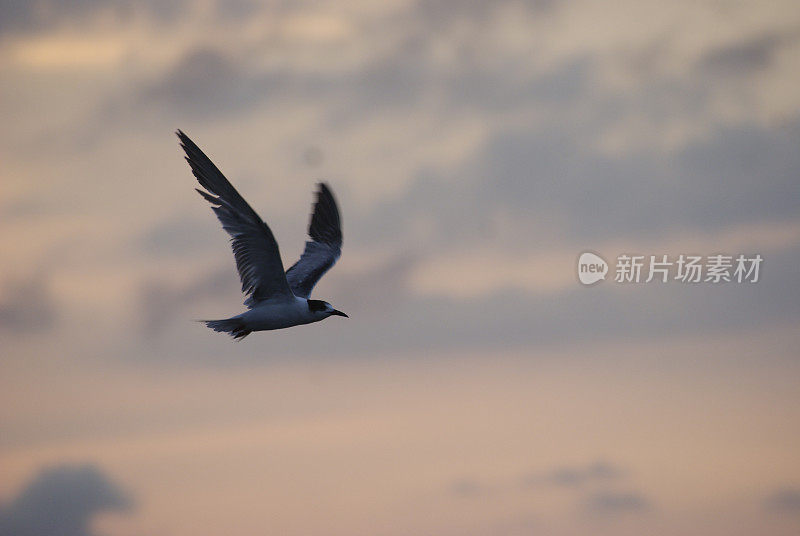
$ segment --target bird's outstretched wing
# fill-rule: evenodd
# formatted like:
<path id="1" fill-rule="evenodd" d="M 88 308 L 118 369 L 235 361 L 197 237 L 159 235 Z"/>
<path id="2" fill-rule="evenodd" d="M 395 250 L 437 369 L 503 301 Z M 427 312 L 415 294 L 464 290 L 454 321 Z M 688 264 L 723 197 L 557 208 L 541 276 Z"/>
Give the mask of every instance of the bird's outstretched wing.
<path id="1" fill-rule="evenodd" d="M 225 231 L 230 235 L 237 268 L 242 284 L 242 290 L 248 297 L 245 302 L 249 307 L 256 302 L 271 298 L 289 298 L 293 296 L 285 275 L 277 243 L 270 229 L 261 219 L 211 161 L 188 136 L 178 129 L 177 135 L 193 173 L 202 187 L 207 191 L 196 189 L 211 205 Z"/>
<path id="2" fill-rule="evenodd" d="M 297 296 L 308 298 L 312 290 L 321 277 L 335 264 L 341 254 L 342 238 L 340 217 L 336 202 L 329 188 L 324 183 L 320 183 L 309 226 L 308 233 L 312 240 L 306 242 L 304 252 L 298 261 L 286 272 L 286 276 L 293 293 Z"/>

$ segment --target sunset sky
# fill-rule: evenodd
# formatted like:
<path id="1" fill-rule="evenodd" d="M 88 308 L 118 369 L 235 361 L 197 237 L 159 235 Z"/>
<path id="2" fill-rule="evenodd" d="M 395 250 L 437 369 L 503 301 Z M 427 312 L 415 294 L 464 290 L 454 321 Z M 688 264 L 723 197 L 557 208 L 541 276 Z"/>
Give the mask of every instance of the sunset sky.
<path id="1" fill-rule="evenodd" d="M 343 2 L 219 0 L 0 0 L 0 536 L 374 536 L 661 535 L 702 536 L 797 535 L 800 529 L 800 9 L 795 2 L 719 1 L 389 0 Z M 227 237 L 204 202 L 173 134 L 179 127 L 203 148 L 274 231 L 287 267 L 301 254 L 315 182 L 325 179 L 337 196 L 343 219 L 343 257 L 313 292 L 351 316 L 277 332 L 255 333 L 237 344 L 193 321 L 239 314 L 242 298 Z M 575 260 L 587 249 L 613 262 L 618 254 L 762 255 L 758 283 L 578 283 Z"/>

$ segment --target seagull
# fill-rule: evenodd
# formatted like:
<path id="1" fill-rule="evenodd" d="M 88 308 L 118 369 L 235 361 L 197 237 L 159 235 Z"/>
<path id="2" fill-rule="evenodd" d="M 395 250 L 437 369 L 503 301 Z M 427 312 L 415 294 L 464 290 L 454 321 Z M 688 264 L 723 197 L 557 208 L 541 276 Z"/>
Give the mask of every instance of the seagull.
<path id="1" fill-rule="evenodd" d="M 235 260 L 248 310 L 228 319 L 201 321 L 214 331 L 227 333 L 237 340 L 241 340 L 252 332 L 281 329 L 320 321 L 331 316 L 349 317 L 324 300 L 308 299 L 316 283 L 336 262 L 341 255 L 342 237 L 340 217 L 336 202 L 326 183 L 319 183 L 308 229 L 309 239 L 299 260 L 285 272 L 277 243 L 269 227 L 249 205 L 213 163 L 187 135 L 178 129 L 177 134 L 193 174 L 204 189 L 195 189 L 210 205 L 223 227 L 230 236 Z"/>

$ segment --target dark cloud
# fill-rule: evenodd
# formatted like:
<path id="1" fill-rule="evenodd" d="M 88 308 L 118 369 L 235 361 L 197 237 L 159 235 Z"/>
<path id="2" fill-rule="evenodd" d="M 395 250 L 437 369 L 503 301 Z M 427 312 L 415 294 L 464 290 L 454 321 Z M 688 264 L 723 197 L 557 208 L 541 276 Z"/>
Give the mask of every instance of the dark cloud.
<path id="1" fill-rule="evenodd" d="M 711 50 L 700 59 L 697 65 L 697 70 L 709 74 L 723 76 L 749 76 L 770 66 L 777 51 L 795 36 L 777 32 L 758 36 L 747 40 L 734 42 L 728 45 Z"/>
<path id="2" fill-rule="evenodd" d="M 256 14 L 259 10 L 264 7 L 264 2 L 260 0 L 218 0 L 215 5 L 217 15 L 221 18 L 231 20 L 240 21 Z M 280 2 L 271 2 L 270 4 L 276 8 L 287 4 Z"/>
<path id="3" fill-rule="evenodd" d="M 213 299 L 224 297 L 236 296 L 239 290 L 234 267 L 211 271 L 205 275 L 182 284 L 177 284 L 164 280 L 152 279 L 145 281 L 142 285 L 139 293 L 140 299 L 139 309 L 140 313 L 140 324 L 145 340 L 152 342 L 166 331 L 175 322 L 189 322 L 193 317 L 186 312 L 192 304 L 197 304 L 206 299 Z"/>
<path id="4" fill-rule="evenodd" d="M 281 89 L 288 76 L 280 72 L 251 73 L 242 57 L 210 48 L 197 48 L 189 51 L 163 73 L 160 78 L 141 90 L 138 100 L 138 106 L 168 111 L 172 113 L 202 117 L 227 113 L 249 108 Z"/>
<path id="5" fill-rule="evenodd" d="M 588 148 L 578 130 L 564 125 L 542 125 L 496 132 L 479 152 L 457 169 L 446 174 L 425 169 L 407 191 L 377 207 L 365 226 L 363 239 L 383 242 L 399 228 L 408 228 L 418 218 L 433 218 L 436 226 L 429 239 L 431 245 L 450 245 L 491 238 L 492 220 L 499 212 L 521 221 L 516 231 L 521 249 L 533 247 L 542 235 L 568 244 L 636 236 L 649 237 L 701 228 L 707 231 L 733 225 L 794 217 L 800 210 L 800 196 L 795 195 L 795 178 L 800 171 L 800 154 L 795 150 L 800 137 L 800 120 L 783 128 L 771 130 L 753 126 L 719 129 L 708 140 L 685 147 L 671 154 L 647 153 L 618 158 L 601 155 Z M 534 217 L 540 227 L 530 227 Z"/>
<path id="6" fill-rule="evenodd" d="M 765 499 L 765 507 L 769 510 L 775 512 L 783 513 L 800 514 L 800 488 L 784 488 L 776 491 Z"/>
<path id="7" fill-rule="evenodd" d="M 118 22 L 129 20 L 134 13 L 144 12 L 156 19 L 164 21 L 172 21 L 179 15 L 185 3 L 185 0 L 146 0 L 142 1 L 128 0 L 0 0 L 0 36 L 7 34 L 18 34 L 33 31 L 45 30 L 58 25 L 84 21 L 100 14 L 115 16 Z"/>
<path id="8" fill-rule="evenodd" d="M 246 112 L 265 102 L 293 102 L 327 100 L 333 102 L 341 99 L 352 92 L 354 80 L 345 73 L 323 75 L 312 72 L 302 72 L 287 66 L 264 69 L 251 64 L 246 53 L 237 53 L 204 46 L 198 46 L 187 51 L 174 63 L 153 79 L 143 83 L 126 99 L 111 99 L 100 112 L 103 120 L 130 121 L 130 114 L 143 110 L 154 112 L 159 118 L 165 114 L 182 120 L 211 119 Z"/>
<path id="9" fill-rule="evenodd" d="M 599 483 L 619 479 L 624 475 L 624 471 L 618 466 L 602 461 L 598 461 L 586 466 L 563 466 L 542 474 L 536 474 L 530 475 L 525 478 L 525 484 L 532 486 L 551 485 L 556 486 L 577 487 L 581 485 Z"/>
<path id="10" fill-rule="evenodd" d="M 610 516 L 643 512 L 650 510 L 651 506 L 650 502 L 645 495 L 638 492 L 602 491 L 589 495 L 584 502 L 584 508 L 588 513 L 597 515 Z"/>
<path id="11" fill-rule="evenodd" d="M 455 479 L 448 486 L 447 490 L 450 495 L 460 499 L 490 498 L 509 493 L 518 493 L 522 491 L 552 492 L 559 488 L 568 489 L 568 496 L 586 513 L 605 516 L 614 516 L 634 512 L 643 512 L 650 509 L 650 502 L 643 494 L 625 490 L 608 489 L 609 485 L 617 485 L 625 476 L 625 471 L 619 466 L 603 461 L 597 461 L 591 464 L 571 466 L 566 465 L 547 471 L 538 472 L 526 475 L 520 479 L 488 481 L 467 477 Z"/>
<path id="12" fill-rule="evenodd" d="M 514 3 L 508 0 L 466 0 L 454 2 L 450 0 L 420 0 L 414 4 L 413 9 L 418 21 L 427 25 L 432 29 L 440 28 L 448 24 L 456 25 L 465 20 L 470 20 L 479 23 L 483 21 L 500 7 Z M 556 5 L 556 0 L 525 0 L 517 4 L 524 6 L 532 12 L 543 12 L 552 8 Z"/>
<path id="13" fill-rule="evenodd" d="M 79 466 L 64 465 L 48 468 L 42 471 L 12 500 L 0 508 L 0 536 L 91 536 L 90 528 L 92 519 L 98 513 L 112 511 L 123 511 L 131 507 L 131 500 L 127 493 L 113 483 L 97 468 L 91 465 Z"/>
<path id="14" fill-rule="evenodd" d="M 533 73 L 530 55 L 504 54 L 498 55 L 490 53 L 501 31 L 491 17 L 509 5 L 522 6 L 538 17 L 549 13 L 555 2 L 518 2 L 473 0 L 464 2 L 424 0 L 411 5 L 396 24 L 405 30 L 395 44 L 376 54 L 352 76 L 348 76 L 327 86 L 328 95 L 332 89 L 341 96 L 332 108 L 331 121 L 337 125 L 361 121 L 365 112 L 372 114 L 383 109 L 414 108 L 424 100 L 437 99 L 440 115 L 457 109 L 460 113 L 499 112 L 550 100 L 564 102 L 574 95 L 577 88 L 584 87 L 589 74 L 585 58 L 574 58 L 554 67 L 552 73 Z M 442 48 L 453 49 L 454 53 L 443 66 L 440 54 Z"/>
<path id="15" fill-rule="evenodd" d="M 362 71 L 354 86 L 347 91 L 358 97 L 353 106 L 342 109 L 349 115 L 348 122 L 360 119 L 353 109 L 356 104 L 370 108 L 384 108 L 413 107 L 424 97 L 437 93 L 444 96 L 441 100 L 441 112 L 472 113 L 476 111 L 496 113 L 535 106 L 562 105 L 578 97 L 588 87 L 593 75 L 593 63 L 585 57 L 574 58 L 562 63 L 545 73 L 535 73 L 526 65 L 515 66 L 516 60 L 512 58 L 499 62 L 484 62 L 466 57 L 457 59 L 446 70 L 432 61 L 434 44 L 411 41 L 385 56 L 377 58 Z"/>
<path id="16" fill-rule="evenodd" d="M 485 55 L 486 45 L 496 39 L 496 24 L 487 24 L 486 17 L 512 2 L 441 2 L 428 0 L 411 4 L 403 14 L 394 14 L 393 27 L 404 27 L 404 32 L 392 46 L 376 48 L 375 55 L 355 70 L 318 72 L 284 67 L 265 69 L 250 65 L 246 54 L 225 53 L 211 48 L 193 48 L 158 78 L 140 89 L 134 103 L 135 108 L 158 106 L 158 110 L 193 117 L 216 116 L 248 110 L 267 100 L 329 101 L 328 119 L 336 129 L 347 123 L 358 122 L 380 110 L 417 106 L 422 97 L 437 94 L 445 95 L 442 105 L 446 107 L 466 106 L 508 110 L 533 98 L 567 100 L 574 92 L 574 87 L 585 83 L 587 61 L 581 59 L 557 66 L 552 74 L 533 77 L 528 66 L 528 57 L 513 57 L 498 61 Z M 436 57 L 437 46 L 455 39 L 459 53 L 445 70 Z M 531 1 L 522 3 L 533 13 L 544 14 L 555 2 Z M 453 36 L 447 28 L 456 23 L 473 25 L 474 29 L 466 40 L 458 31 Z M 279 48 L 286 44 L 269 40 L 269 46 Z M 272 10 L 278 13 L 283 9 L 273 5 Z M 244 2 L 244 12 L 253 8 Z"/>
<path id="17" fill-rule="evenodd" d="M 430 240 L 448 244 L 491 238 L 491 224 L 498 213 L 515 215 L 529 220 L 531 215 L 554 226 L 541 233 L 573 242 L 634 235 L 658 235 L 669 231 L 724 227 L 728 225 L 794 216 L 800 209 L 800 197 L 794 194 L 794 179 L 800 171 L 800 156 L 795 149 L 800 138 L 800 121 L 793 117 L 780 129 L 745 123 L 711 129 L 706 138 L 668 152 L 640 149 L 617 157 L 597 152 L 597 141 L 625 117 L 658 125 L 704 113 L 716 92 L 699 80 L 665 78 L 643 74 L 636 92 L 606 94 L 595 81 L 601 58 L 589 55 L 566 59 L 546 73 L 534 72 L 511 54 L 485 62 L 473 55 L 458 56 L 444 69 L 431 58 L 439 35 L 410 30 L 408 38 L 366 66 L 352 91 L 360 97 L 342 111 L 351 121 L 359 121 L 367 109 L 416 106 L 422 96 L 441 95 L 441 114 L 461 115 L 477 109 L 486 114 L 504 110 L 548 109 L 553 113 L 528 124 L 492 131 L 483 146 L 453 169 L 419 168 L 409 190 L 375 208 L 374 216 L 364 227 L 364 238 L 383 242 L 416 219 L 434 217 L 439 228 Z M 776 35 L 741 44 L 732 50 L 768 53 L 789 38 Z M 638 61 L 649 63 L 665 54 L 666 44 L 661 39 L 644 48 Z M 519 233 L 522 241 L 539 233 L 520 224 Z M 730 52 L 710 54 L 708 63 L 726 62 L 717 58 L 738 55 Z M 475 30 L 480 34 L 492 34 L 491 24 L 485 21 Z M 419 7 L 423 12 L 432 9 L 429 19 L 436 20 L 437 8 Z M 469 10 L 487 9 L 480 1 Z"/>
<path id="18" fill-rule="evenodd" d="M 0 330 L 18 333 L 46 331 L 55 325 L 57 318 L 57 307 L 49 288 L 49 280 L 42 274 L 34 274 L 29 277 L 19 280 L 7 281 L 0 293 Z"/>

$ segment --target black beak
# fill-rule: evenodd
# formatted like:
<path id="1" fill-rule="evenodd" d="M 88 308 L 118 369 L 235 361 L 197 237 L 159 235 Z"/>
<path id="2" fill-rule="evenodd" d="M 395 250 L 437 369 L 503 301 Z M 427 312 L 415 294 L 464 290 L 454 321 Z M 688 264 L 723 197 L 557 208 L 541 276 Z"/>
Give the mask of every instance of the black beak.
<path id="1" fill-rule="evenodd" d="M 331 315 L 341 316 L 347 318 L 349 318 L 349 316 L 343 312 L 338 310 L 333 310 L 331 313 Z"/>

